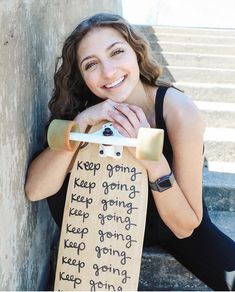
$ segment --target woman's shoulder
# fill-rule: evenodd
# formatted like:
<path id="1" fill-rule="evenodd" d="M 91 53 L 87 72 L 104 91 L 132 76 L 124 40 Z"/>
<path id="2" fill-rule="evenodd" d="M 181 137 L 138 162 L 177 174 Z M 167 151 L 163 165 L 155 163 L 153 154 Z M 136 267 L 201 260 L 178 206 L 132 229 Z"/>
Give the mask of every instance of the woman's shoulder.
<path id="1" fill-rule="evenodd" d="M 164 108 L 163 115 L 167 126 L 173 126 L 174 129 L 186 128 L 191 127 L 192 130 L 195 126 L 199 126 L 199 124 L 204 127 L 203 119 L 199 110 L 194 102 L 191 97 L 190 97 L 183 92 L 172 87 L 169 87 L 166 92 L 164 102 Z"/>
<path id="2" fill-rule="evenodd" d="M 164 100 L 164 117 L 170 117 L 173 113 L 176 119 L 176 117 L 180 118 L 189 117 L 192 115 L 197 115 L 199 114 L 199 110 L 194 102 L 191 97 L 190 97 L 183 92 L 175 88 L 171 87 L 169 87 L 166 92 Z"/>

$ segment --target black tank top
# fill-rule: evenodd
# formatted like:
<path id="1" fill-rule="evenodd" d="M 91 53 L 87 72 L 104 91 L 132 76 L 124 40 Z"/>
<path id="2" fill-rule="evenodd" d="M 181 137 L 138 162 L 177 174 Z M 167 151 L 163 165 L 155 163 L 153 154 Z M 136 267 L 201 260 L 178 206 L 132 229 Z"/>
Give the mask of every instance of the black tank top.
<path id="1" fill-rule="evenodd" d="M 155 205 L 151 191 L 149 187 L 148 198 L 148 205 L 146 223 L 144 246 L 152 246 L 165 241 L 169 239 L 174 235 L 161 219 Z M 156 94 L 155 103 L 155 108 L 156 122 L 157 128 L 164 130 L 164 136 L 163 153 L 168 162 L 171 168 L 172 165 L 173 154 L 167 131 L 165 122 L 163 116 L 164 97 L 168 87 L 159 87 Z M 62 225 L 63 213 L 65 203 L 67 188 L 69 180 L 70 174 L 68 174 L 60 190 L 54 195 L 47 198 L 47 201 L 53 218 L 60 229 Z"/>

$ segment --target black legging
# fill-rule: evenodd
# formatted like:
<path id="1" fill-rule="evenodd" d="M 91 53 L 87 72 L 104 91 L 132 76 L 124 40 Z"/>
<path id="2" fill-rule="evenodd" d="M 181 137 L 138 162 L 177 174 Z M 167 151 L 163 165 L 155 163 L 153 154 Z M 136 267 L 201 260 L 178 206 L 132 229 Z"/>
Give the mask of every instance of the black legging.
<path id="1" fill-rule="evenodd" d="M 161 246 L 170 253 L 196 276 L 208 286 L 214 290 L 235 290 L 235 242 L 222 233 L 211 221 L 208 214 L 207 209 L 204 202 L 203 219 L 199 227 L 195 229 L 192 235 L 185 239 L 178 239 L 167 227 L 161 219 L 156 208 L 151 191 L 149 191 L 148 210 L 147 215 L 145 236 L 144 247 L 153 246 L 157 244 Z M 47 199 L 54 219 L 60 228 L 61 226 L 67 185 L 69 177 L 68 175 L 59 193 Z"/>
<path id="2" fill-rule="evenodd" d="M 202 222 L 198 228 L 194 230 L 193 234 L 189 237 L 184 239 L 179 239 L 175 237 L 163 243 L 162 246 L 190 271 L 208 286 L 214 290 L 218 291 L 219 290 L 225 291 L 230 290 L 235 291 L 235 242 L 228 237 L 217 228 L 211 221 L 206 212 L 202 221 Z"/>

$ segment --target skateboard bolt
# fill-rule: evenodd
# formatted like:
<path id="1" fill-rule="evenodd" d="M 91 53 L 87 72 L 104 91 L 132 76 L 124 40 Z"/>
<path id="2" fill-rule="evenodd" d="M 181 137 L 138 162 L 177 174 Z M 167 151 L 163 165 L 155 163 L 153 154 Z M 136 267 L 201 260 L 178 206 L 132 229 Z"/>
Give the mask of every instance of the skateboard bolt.
<path id="1" fill-rule="evenodd" d="M 116 152 L 116 156 L 120 156 L 122 154 L 120 152 Z"/>
<path id="2" fill-rule="evenodd" d="M 100 150 L 100 154 L 103 155 L 104 153 L 104 151 L 102 150 Z"/>
<path id="3" fill-rule="evenodd" d="M 109 128 L 105 128 L 103 132 L 103 135 L 106 136 L 112 136 L 113 135 L 113 131 Z"/>

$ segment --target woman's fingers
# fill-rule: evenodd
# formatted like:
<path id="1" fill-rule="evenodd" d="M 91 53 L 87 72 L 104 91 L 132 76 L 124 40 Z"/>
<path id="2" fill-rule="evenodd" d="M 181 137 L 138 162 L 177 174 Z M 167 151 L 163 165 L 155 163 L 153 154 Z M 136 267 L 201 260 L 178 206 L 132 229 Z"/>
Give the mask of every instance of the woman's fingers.
<path id="1" fill-rule="evenodd" d="M 114 128 L 116 128 L 121 135 L 125 137 L 130 137 L 128 132 L 120 125 L 117 123 L 113 123 Z M 128 151 L 135 157 L 136 157 L 136 149 L 133 147 L 127 147 Z"/>
<path id="2" fill-rule="evenodd" d="M 114 123 L 118 124 L 129 137 L 136 137 L 138 133 L 140 127 L 149 127 L 149 124 L 144 113 L 142 109 L 136 106 L 133 106 L 125 104 L 117 104 L 113 107 L 116 108 L 111 110 L 110 109 L 109 114 Z"/>
<path id="3" fill-rule="evenodd" d="M 121 134 L 121 135 L 126 137 L 130 137 L 129 133 L 120 125 L 119 124 L 114 122 L 113 124 L 114 128 L 118 130 L 119 134 Z"/>
<path id="4" fill-rule="evenodd" d="M 122 113 L 115 109 L 111 111 L 110 110 L 109 115 L 113 121 L 111 122 L 114 124 L 118 124 L 119 126 L 119 127 L 123 128 L 123 130 L 128 134 L 125 136 L 133 136 L 134 129 L 132 125 L 126 116 L 122 114 Z"/>
<path id="5" fill-rule="evenodd" d="M 135 105 L 129 105 L 129 108 L 134 112 L 140 123 L 142 127 L 148 127 L 150 126 L 148 121 L 143 110 L 141 110 L 143 109 Z"/>
<path id="6" fill-rule="evenodd" d="M 138 128 L 139 126 L 140 121 L 139 120 L 136 114 L 130 109 L 128 105 L 122 104 L 118 104 L 115 106 L 115 110 L 116 109 L 128 119 L 133 128 Z"/>
<path id="7" fill-rule="evenodd" d="M 119 129 L 121 134 L 129 137 L 136 137 L 138 133 L 140 127 L 149 127 L 149 124 L 144 113 L 142 109 L 137 106 L 125 104 L 116 103 L 110 100 L 107 100 L 99 104 L 93 106 L 85 110 L 76 117 L 76 119 L 79 123 L 84 128 L 88 125 L 92 126 L 97 124 L 102 121 L 109 121 L 118 125 L 119 125 Z"/>

